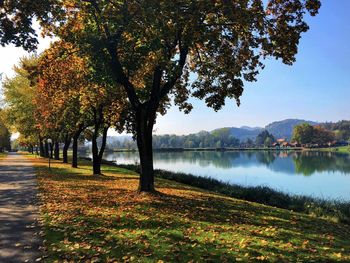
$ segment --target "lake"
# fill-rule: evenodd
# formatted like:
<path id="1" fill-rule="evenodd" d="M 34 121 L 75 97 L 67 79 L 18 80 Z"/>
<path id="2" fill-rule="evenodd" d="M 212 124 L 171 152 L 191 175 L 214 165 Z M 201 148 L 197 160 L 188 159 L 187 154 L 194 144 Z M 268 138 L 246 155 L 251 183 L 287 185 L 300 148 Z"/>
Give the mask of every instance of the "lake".
<path id="1" fill-rule="evenodd" d="M 168 170 L 174 172 L 180 172 L 203 176 L 211 177 L 222 181 L 245 186 L 266 186 L 286 193 L 311 196 L 327 199 L 340 199 L 346 201 L 350 201 L 350 155 L 327 152 L 293 152 L 273 151 L 267 152 L 263 151 L 219 152 L 200 152 L 192 151 L 190 152 L 154 152 L 154 168 Z M 139 163 L 138 152 L 117 152 L 115 153 L 106 153 L 104 159 L 115 162 L 119 164 L 132 164 Z"/>

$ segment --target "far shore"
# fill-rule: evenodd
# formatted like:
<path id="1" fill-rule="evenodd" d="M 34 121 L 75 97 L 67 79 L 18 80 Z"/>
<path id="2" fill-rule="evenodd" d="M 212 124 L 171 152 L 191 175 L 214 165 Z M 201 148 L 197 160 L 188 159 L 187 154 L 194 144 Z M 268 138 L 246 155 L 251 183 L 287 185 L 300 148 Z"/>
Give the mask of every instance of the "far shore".
<path id="1" fill-rule="evenodd" d="M 279 148 L 275 148 L 271 147 L 267 148 L 230 148 L 232 147 L 225 148 L 227 147 L 221 148 L 159 148 L 152 150 L 155 152 L 174 152 L 197 151 L 222 151 L 220 152 L 229 151 L 271 151 L 275 152 L 288 151 L 325 151 L 330 152 L 349 153 L 350 155 L 350 146 L 341 146 L 343 147 L 339 147 L 317 148 L 295 147 Z M 106 152 L 137 152 L 137 149 L 115 149 L 113 150 L 106 150 Z"/>

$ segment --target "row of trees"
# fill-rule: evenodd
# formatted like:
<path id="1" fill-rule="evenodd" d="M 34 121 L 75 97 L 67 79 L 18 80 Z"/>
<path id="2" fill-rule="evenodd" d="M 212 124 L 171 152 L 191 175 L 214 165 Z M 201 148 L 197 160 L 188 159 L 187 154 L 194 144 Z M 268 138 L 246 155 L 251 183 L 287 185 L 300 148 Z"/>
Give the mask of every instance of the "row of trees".
<path id="1" fill-rule="evenodd" d="M 326 130 L 333 131 L 337 140 L 342 141 L 349 141 L 350 143 L 350 121 L 343 120 L 335 123 L 325 123 L 321 124 L 321 127 L 325 128 Z"/>
<path id="2" fill-rule="evenodd" d="M 231 147 L 235 147 L 239 146 L 240 141 L 229 133 L 224 133 L 220 134 L 205 132 L 201 132 L 197 134 L 192 134 L 184 136 L 169 135 L 159 136 L 153 136 L 153 147 L 158 148 L 214 148 Z"/>
<path id="3" fill-rule="evenodd" d="M 214 131 L 214 132 L 201 131 L 201 132 L 195 134 L 185 135 L 157 135 L 153 136 L 153 147 L 157 149 L 168 148 L 212 148 L 235 147 L 264 147 L 271 146 L 276 140 L 274 136 L 265 130 L 260 133 L 254 141 L 251 139 L 245 141 L 241 141 L 233 136 L 229 128 L 223 128 Z M 111 137 L 108 142 L 108 146 L 111 150 L 115 148 L 132 149 L 137 148 L 137 145 L 129 138 L 120 138 L 122 139 L 114 138 L 112 141 Z"/>
<path id="4" fill-rule="evenodd" d="M 66 146 L 73 137 L 73 149 L 77 137 L 87 129 L 91 132 L 94 160 L 94 173 L 99 173 L 97 166 L 103 146 L 99 149 L 94 141 L 99 134 L 105 137 L 107 128 L 115 127 L 133 132 L 140 155 L 141 172 L 140 177 L 140 191 L 154 191 L 154 180 L 152 146 L 152 131 L 158 114 L 165 114 L 168 107 L 174 103 L 187 114 L 193 108 L 188 98 L 195 97 L 203 100 L 216 111 L 224 106 L 227 98 L 236 100 L 239 105 L 245 81 L 255 81 L 266 57 L 274 57 L 289 65 L 294 63 L 301 34 L 309 29 L 304 19 L 306 13 L 317 14 L 321 2 L 317 0 L 286 1 L 270 0 L 266 5 L 260 0 L 237 1 L 185 0 L 168 1 L 138 0 L 123 1 L 83 0 L 45 1 L 43 5 L 33 5 L 31 9 L 26 8 L 31 1 L 10 1 L 0 1 L 0 21 L 2 25 L 16 21 L 8 30 L 1 31 L 3 43 L 14 42 L 30 49 L 35 43 L 30 22 L 34 15 L 40 20 L 45 32 L 61 39 L 39 58 L 36 67 L 29 67 L 24 63 L 21 68 L 35 94 L 33 106 L 33 132 L 24 134 L 28 138 L 40 136 L 40 150 L 46 148 L 41 143 L 43 138 L 53 138 L 55 142 L 64 141 Z M 190 80 L 190 73 L 197 77 Z M 24 26 L 16 26 L 22 22 Z"/>
<path id="5" fill-rule="evenodd" d="M 229 133 L 212 133 L 203 131 L 196 134 L 184 135 L 153 135 L 153 148 L 159 149 L 164 148 L 214 148 L 231 147 L 235 147 L 240 146 L 240 141 Z M 111 138 L 108 142 L 108 148 L 113 149 L 118 148 L 129 149 L 133 149 L 137 148 L 136 143 L 129 138 L 120 138 L 122 139 L 115 138 Z"/>

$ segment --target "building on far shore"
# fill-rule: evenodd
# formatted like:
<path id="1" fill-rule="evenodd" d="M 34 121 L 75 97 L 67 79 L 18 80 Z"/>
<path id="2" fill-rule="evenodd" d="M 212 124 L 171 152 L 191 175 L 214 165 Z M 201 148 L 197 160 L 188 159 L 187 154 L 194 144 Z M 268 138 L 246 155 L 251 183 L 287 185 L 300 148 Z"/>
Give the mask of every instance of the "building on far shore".
<path id="1" fill-rule="evenodd" d="M 273 147 L 277 149 L 284 148 L 289 148 L 298 147 L 297 144 L 288 142 L 285 138 L 280 138 L 279 140 L 278 138 L 276 142 L 272 144 L 272 148 Z"/>

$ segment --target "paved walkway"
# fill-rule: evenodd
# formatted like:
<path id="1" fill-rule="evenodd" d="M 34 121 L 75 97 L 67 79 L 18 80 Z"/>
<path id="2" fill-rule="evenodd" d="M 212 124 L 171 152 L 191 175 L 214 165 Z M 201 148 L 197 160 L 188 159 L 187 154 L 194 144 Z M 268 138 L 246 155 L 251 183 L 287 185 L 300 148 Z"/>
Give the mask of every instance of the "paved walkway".
<path id="1" fill-rule="evenodd" d="M 41 245 L 41 239 L 39 235 L 40 230 L 37 224 L 36 220 L 39 216 L 38 206 L 36 205 L 37 197 L 37 188 L 35 175 L 35 171 L 30 162 L 23 156 L 11 152 L 6 159 L 0 161 L 0 263 L 34 262 L 40 258 L 39 246 Z"/>

